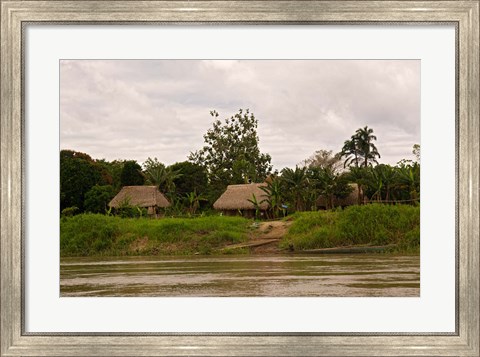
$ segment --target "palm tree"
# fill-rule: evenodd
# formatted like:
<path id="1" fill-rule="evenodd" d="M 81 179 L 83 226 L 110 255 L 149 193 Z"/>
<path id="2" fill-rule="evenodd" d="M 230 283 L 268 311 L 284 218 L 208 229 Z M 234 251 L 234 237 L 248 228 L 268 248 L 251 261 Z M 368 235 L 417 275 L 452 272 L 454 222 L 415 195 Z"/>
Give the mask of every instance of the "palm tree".
<path id="1" fill-rule="evenodd" d="M 326 208 L 329 209 L 334 208 L 334 203 L 335 191 L 337 183 L 338 175 L 330 168 L 323 168 L 318 171 L 317 185 L 319 189 L 319 193 L 323 196 L 326 202 Z"/>
<path id="2" fill-rule="evenodd" d="M 344 145 L 339 155 L 342 157 L 346 156 L 346 159 L 344 163 L 344 167 L 353 165 L 358 168 L 359 158 L 359 154 L 357 144 L 357 139 L 355 135 L 352 135 L 351 139 L 344 142 Z"/>
<path id="3" fill-rule="evenodd" d="M 267 181 L 267 186 L 261 186 L 260 189 L 268 196 L 259 203 L 263 203 L 266 202 L 269 206 L 270 211 L 271 209 L 272 214 L 272 218 L 278 217 L 279 210 L 281 209 L 282 199 L 282 192 L 280 180 L 278 178 L 274 178 L 268 182 Z"/>
<path id="4" fill-rule="evenodd" d="M 154 186 L 159 186 L 164 182 L 165 172 L 166 169 L 164 165 L 160 163 L 156 164 L 158 165 L 147 167 L 145 171 L 146 180 L 147 184 L 156 185 Z"/>
<path id="5" fill-rule="evenodd" d="M 194 190 L 194 191 L 187 194 L 185 196 L 189 206 L 188 210 L 190 214 L 194 215 L 199 207 L 201 201 L 207 201 L 206 197 L 200 194 L 197 194 L 196 190 Z"/>
<path id="6" fill-rule="evenodd" d="M 382 180 L 384 188 L 385 188 L 385 199 L 387 202 L 391 200 L 390 199 L 391 189 L 395 187 L 397 178 L 397 172 L 392 166 L 383 164 L 380 164 L 375 167 Z"/>
<path id="7" fill-rule="evenodd" d="M 410 199 L 415 202 L 418 202 L 419 198 L 420 178 L 420 165 L 416 162 L 410 165 L 401 165 L 398 169 L 398 177 L 399 183 L 409 190 Z"/>
<path id="8" fill-rule="evenodd" d="M 375 135 L 373 135 L 373 129 L 366 127 L 360 128 L 352 135 L 350 140 L 346 140 L 340 154 L 341 157 L 347 157 L 344 163 L 344 167 L 349 166 L 359 167 L 360 166 L 367 167 L 370 162 L 378 163 L 376 159 L 381 157 L 377 149 L 373 143 L 377 139 Z"/>
<path id="9" fill-rule="evenodd" d="M 285 168 L 282 170 L 282 174 L 281 178 L 285 185 L 287 190 L 291 192 L 294 204 L 295 210 L 298 211 L 302 211 L 304 208 L 304 196 L 309 182 L 307 174 L 307 167 L 300 167 L 296 166 L 294 170 L 290 168 Z"/>
<path id="10" fill-rule="evenodd" d="M 173 170 L 169 167 L 165 167 L 165 165 L 158 163 L 158 164 L 150 167 L 146 169 L 145 173 L 147 180 L 147 182 L 158 187 L 162 190 L 166 191 L 167 193 L 171 193 L 175 190 L 175 186 L 174 181 L 181 176 L 180 170 Z"/>
<path id="11" fill-rule="evenodd" d="M 255 212 L 255 219 L 259 219 L 257 218 L 259 217 L 261 208 L 260 207 L 261 202 L 258 202 L 258 201 L 255 194 L 253 192 L 252 194 L 252 198 L 250 199 L 246 199 L 254 206 Z"/>
<path id="12" fill-rule="evenodd" d="M 379 171 L 375 168 L 371 167 L 366 167 L 368 168 L 364 168 L 364 178 L 365 190 L 369 196 L 370 201 L 375 201 L 380 202 L 382 199 L 382 190 L 384 186 L 384 182 L 383 181 L 382 176 Z"/>
<path id="13" fill-rule="evenodd" d="M 373 143 L 377 138 L 373 133 L 373 129 L 366 127 L 358 129 L 355 134 L 357 150 L 360 157 L 363 158 L 363 166 L 367 167 L 370 162 L 378 163 L 376 157 L 380 158 L 380 154 L 379 154 L 377 149 Z"/>

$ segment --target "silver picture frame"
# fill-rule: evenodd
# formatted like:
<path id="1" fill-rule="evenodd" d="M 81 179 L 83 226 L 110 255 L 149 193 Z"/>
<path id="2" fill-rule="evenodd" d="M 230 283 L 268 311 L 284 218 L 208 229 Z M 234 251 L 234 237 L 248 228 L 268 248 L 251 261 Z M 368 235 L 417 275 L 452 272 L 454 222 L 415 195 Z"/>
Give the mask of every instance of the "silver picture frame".
<path id="1" fill-rule="evenodd" d="M 479 273 L 479 159 L 480 155 L 479 96 L 479 0 L 467 1 L 371 1 L 320 1 L 316 0 L 294 1 L 201 1 L 82 1 L 49 0 L 43 1 L 17 1 L 1 0 L 1 201 L 1 268 L 0 303 L 1 325 L 0 356 L 362 356 L 480 356 L 479 299 L 480 280 Z M 444 23 L 454 24 L 456 28 L 456 97 L 457 119 L 456 165 L 457 193 L 456 333 L 389 334 L 333 333 L 291 333 L 287 334 L 263 333 L 144 334 L 140 333 L 26 333 L 24 317 L 24 213 L 25 191 L 23 122 L 24 118 L 24 28 L 31 24 L 113 24 L 117 25 L 142 24 L 264 24 L 367 24 L 377 26 L 385 24 L 407 25 L 411 24 L 434 25 Z"/>

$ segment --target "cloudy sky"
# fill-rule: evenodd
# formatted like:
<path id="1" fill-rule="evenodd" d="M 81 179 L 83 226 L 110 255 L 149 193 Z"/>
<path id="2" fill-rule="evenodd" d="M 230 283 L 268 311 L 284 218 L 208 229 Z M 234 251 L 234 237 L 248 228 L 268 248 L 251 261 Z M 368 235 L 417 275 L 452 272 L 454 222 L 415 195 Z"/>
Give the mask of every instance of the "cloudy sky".
<path id="1" fill-rule="evenodd" d="M 373 129 L 378 139 L 376 145 L 381 155 L 380 162 L 394 164 L 403 158 L 413 158 L 411 151 L 413 144 L 420 143 L 420 61 L 409 60 L 179 60 L 62 60 L 60 64 L 60 149 L 70 149 L 87 153 L 95 159 L 133 159 L 141 163 L 148 157 L 155 157 L 167 164 L 186 160 L 189 153 L 203 147 L 203 134 L 211 127 L 213 120 L 209 113 L 213 109 L 218 110 L 221 120 L 231 116 L 241 108 L 249 108 L 259 121 L 258 131 L 261 151 L 271 154 L 274 168 L 293 167 L 319 149 L 340 151 L 344 142 L 360 127 L 367 125 Z"/>

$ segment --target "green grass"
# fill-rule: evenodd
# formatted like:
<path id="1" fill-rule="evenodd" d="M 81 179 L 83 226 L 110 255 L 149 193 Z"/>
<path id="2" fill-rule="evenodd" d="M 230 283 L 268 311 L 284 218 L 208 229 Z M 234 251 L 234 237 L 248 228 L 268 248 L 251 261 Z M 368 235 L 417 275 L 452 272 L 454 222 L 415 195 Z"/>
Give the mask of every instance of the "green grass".
<path id="1" fill-rule="evenodd" d="M 365 244 L 374 245 L 380 245 L 397 244 L 396 251 L 418 253 L 420 244 L 420 207 L 404 205 L 392 205 L 370 204 L 359 206 L 350 206 L 343 210 L 329 211 L 305 212 L 297 213 L 292 216 L 293 223 L 288 232 L 281 243 L 281 247 L 287 249 L 301 250 Z"/>
<path id="2" fill-rule="evenodd" d="M 192 218 L 168 218 L 158 219 L 136 218 L 124 218 L 94 214 L 83 214 L 60 219 L 60 238 L 61 256 L 85 256 L 158 255 L 182 255 L 218 253 L 219 248 L 246 241 L 252 233 L 252 221 L 241 217 L 211 216 Z M 293 221 L 286 235 L 280 243 L 280 248 L 300 250 L 367 244 L 374 245 L 396 244 L 395 252 L 418 254 L 420 247 L 420 207 L 401 205 L 390 205 L 370 204 L 361 206 L 352 206 L 342 210 L 295 213 L 285 219 Z M 237 254 L 248 253 L 248 248 L 224 249 L 222 254 Z"/>
<path id="3" fill-rule="evenodd" d="M 232 217 L 210 216 L 191 219 L 185 218 L 144 219 L 132 218 L 124 218 L 94 214 L 82 214 L 75 216 L 62 218 L 60 222 L 60 243 L 62 256 L 126 255 L 185 254 L 208 254 L 224 245 L 239 243 L 247 240 L 251 221 L 240 217 Z"/>

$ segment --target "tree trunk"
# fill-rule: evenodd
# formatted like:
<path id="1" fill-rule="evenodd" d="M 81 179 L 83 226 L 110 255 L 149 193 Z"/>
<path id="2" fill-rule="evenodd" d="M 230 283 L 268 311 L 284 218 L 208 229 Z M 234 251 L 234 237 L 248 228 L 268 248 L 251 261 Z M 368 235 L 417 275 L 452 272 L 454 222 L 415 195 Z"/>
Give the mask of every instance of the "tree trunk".
<path id="1" fill-rule="evenodd" d="M 358 203 L 360 206 L 363 202 L 362 201 L 362 189 L 360 184 L 358 183 L 357 182 L 358 196 Z"/>

